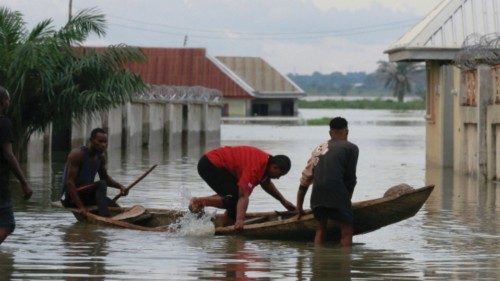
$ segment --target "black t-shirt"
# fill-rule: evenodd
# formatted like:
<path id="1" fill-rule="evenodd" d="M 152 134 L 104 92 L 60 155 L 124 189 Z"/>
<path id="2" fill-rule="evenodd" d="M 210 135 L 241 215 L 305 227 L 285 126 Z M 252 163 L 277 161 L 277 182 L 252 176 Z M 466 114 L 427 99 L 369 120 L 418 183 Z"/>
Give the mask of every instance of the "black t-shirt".
<path id="1" fill-rule="evenodd" d="M 9 180 L 9 175 L 10 171 L 8 162 L 2 152 L 1 147 L 6 143 L 12 143 L 13 141 L 12 124 L 10 120 L 6 116 L 0 115 L 0 206 L 7 202 L 10 202 L 10 196 L 11 198 L 10 191 L 8 186 Z"/>
<path id="2" fill-rule="evenodd" d="M 349 141 L 333 140 L 328 141 L 328 151 L 324 154 L 319 156 L 319 160 L 314 170 L 313 188 L 311 198 L 311 208 L 320 207 L 334 208 L 340 210 L 350 211 L 351 208 L 350 195 L 353 191 L 357 181 L 356 173 L 356 169 L 359 151 L 358 147 Z"/>

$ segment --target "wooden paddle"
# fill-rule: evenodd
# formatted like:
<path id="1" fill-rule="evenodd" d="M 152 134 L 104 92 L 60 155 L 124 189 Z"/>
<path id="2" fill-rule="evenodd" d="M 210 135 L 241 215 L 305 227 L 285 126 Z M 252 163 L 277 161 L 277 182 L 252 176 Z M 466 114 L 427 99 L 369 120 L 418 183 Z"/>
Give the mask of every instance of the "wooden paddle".
<path id="1" fill-rule="evenodd" d="M 126 188 L 126 190 L 127 192 L 144 178 L 155 168 L 156 168 L 157 165 L 154 165 L 151 167 L 146 171 L 132 183 Z M 119 194 L 115 196 L 112 200 L 113 203 L 117 201 L 122 195 L 120 192 Z"/>

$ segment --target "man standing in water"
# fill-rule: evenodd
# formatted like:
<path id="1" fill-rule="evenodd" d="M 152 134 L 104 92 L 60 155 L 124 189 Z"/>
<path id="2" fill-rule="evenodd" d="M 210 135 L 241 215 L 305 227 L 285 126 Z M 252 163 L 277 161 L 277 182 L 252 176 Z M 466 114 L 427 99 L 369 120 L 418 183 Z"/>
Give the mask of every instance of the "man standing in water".
<path id="1" fill-rule="evenodd" d="M 109 217 L 109 213 L 108 206 L 112 205 L 117 206 L 106 196 L 107 190 L 107 185 L 120 190 L 121 194 L 126 196 L 128 192 L 126 188 L 111 178 L 107 173 L 106 164 L 105 153 L 107 146 L 107 134 L 102 128 L 94 128 L 91 133 L 89 147 L 85 146 L 72 150 L 68 156 L 63 177 L 63 189 L 61 201 L 64 207 L 77 207 L 83 215 L 88 211 L 86 206 L 91 205 L 98 205 L 99 216 Z M 97 172 L 101 181 L 94 182 Z"/>
<path id="2" fill-rule="evenodd" d="M 311 198 L 311 206 L 316 222 L 316 232 L 314 242 L 319 245 L 325 240 L 327 220 L 329 219 L 339 223 L 341 230 L 341 245 L 349 248 L 352 244 L 353 229 L 352 225 L 353 221 L 353 214 L 351 208 L 351 200 L 356 182 L 356 168 L 359 151 L 357 146 L 347 140 L 348 134 L 348 124 L 345 118 L 340 117 L 336 117 L 331 120 L 329 133 L 331 138 L 328 142 L 323 143 L 313 150 L 305 168 L 303 171 L 297 196 L 297 205 L 299 216 L 303 213 L 303 203 L 305 195 L 311 183 L 313 183 L 313 188 Z"/>
<path id="3" fill-rule="evenodd" d="M 291 211 L 296 209 L 294 205 L 285 199 L 272 182 L 271 179 L 278 179 L 283 175 L 287 174 L 291 166 L 291 161 L 286 155 L 277 155 L 273 156 L 257 148 L 249 146 L 225 146 L 210 151 L 201 158 L 198 163 L 198 172 L 205 181 L 217 194 L 206 197 L 192 198 L 189 207 L 192 212 L 201 212 L 205 206 L 226 209 L 226 220 L 224 225 L 230 225 L 234 224 L 235 229 L 239 230 L 243 229 L 245 216 L 249 201 L 249 197 L 256 185 L 260 184 L 264 190 L 280 202 L 286 208 Z"/>
<path id="4" fill-rule="evenodd" d="M 26 200 L 32 196 L 33 191 L 27 182 L 18 162 L 12 150 L 13 136 L 11 120 L 5 116 L 7 110 L 10 105 L 10 97 L 8 91 L 4 88 L 0 86 L 0 144 L 1 148 L 0 159 L 0 244 L 14 231 L 15 227 L 14 213 L 13 212 L 11 196 L 9 188 L 9 175 L 11 170 L 19 181 Z"/>

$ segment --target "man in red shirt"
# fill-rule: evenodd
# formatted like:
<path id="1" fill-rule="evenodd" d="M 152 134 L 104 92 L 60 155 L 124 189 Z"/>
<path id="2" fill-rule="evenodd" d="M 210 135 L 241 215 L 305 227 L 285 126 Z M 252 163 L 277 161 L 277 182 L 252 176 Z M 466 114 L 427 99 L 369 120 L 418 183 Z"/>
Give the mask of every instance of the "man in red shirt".
<path id="1" fill-rule="evenodd" d="M 277 179 L 286 174 L 290 170 L 291 164 L 290 159 L 284 155 L 277 155 L 273 156 L 255 147 L 247 146 L 226 146 L 212 150 L 207 153 L 199 160 L 198 167 L 198 173 L 217 194 L 206 197 L 192 198 L 189 207 L 192 212 L 201 212 L 205 206 L 226 209 L 226 225 L 230 225 L 234 223 L 235 229 L 242 229 L 244 224 L 244 220 L 249 201 L 249 197 L 255 186 L 260 184 L 264 190 L 280 202 L 286 208 L 291 211 L 296 210 L 295 206 L 284 198 L 271 181 L 271 179 Z"/>

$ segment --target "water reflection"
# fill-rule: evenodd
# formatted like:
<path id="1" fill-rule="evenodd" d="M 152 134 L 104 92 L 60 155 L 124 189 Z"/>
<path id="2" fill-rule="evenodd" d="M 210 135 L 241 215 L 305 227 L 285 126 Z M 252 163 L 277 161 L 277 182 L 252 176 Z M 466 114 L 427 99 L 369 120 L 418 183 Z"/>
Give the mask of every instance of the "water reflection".
<path id="1" fill-rule="evenodd" d="M 317 248 L 312 243 L 257 240 L 247 240 L 235 237 L 174 237 L 157 233 L 148 233 L 129 230 L 87 226 L 76 222 L 70 213 L 49 207 L 50 201 L 57 199 L 66 153 L 52 155 L 53 161 L 33 161 L 29 163 L 28 177 L 35 191 L 34 197 L 28 202 L 22 201 L 18 181 L 11 181 L 15 202 L 16 230 L 0 247 L 0 280 L 6 279 L 88 279 L 183 280 L 187 279 L 284 280 L 499 280 L 500 248 L 499 242 L 500 190 L 499 184 L 478 182 L 471 178 L 459 176 L 449 170 L 425 169 L 425 128 L 422 122 L 424 112 L 404 112 L 349 110 L 309 110 L 303 114 L 316 118 L 341 115 L 352 121 L 351 138 L 361 148 L 358 166 L 358 181 L 353 200 L 358 201 L 380 197 L 389 186 L 403 182 L 416 186 L 432 183 L 437 186 L 428 201 L 415 217 L 373 232 L 354 237 L 355 246 L 347 253 L 335 245 Z M 203 145 L 192 148 L 180 145 L 163 148 L 108 151 L 108 169 L 113 178 L 126 185 L 130 183 L 152 165 L 159 164 L 155 170 L 131 191 L 129 196 L 120 198 L 119 204 L 126 206 L 140 204 L 148 207 L 187 210 L 185 198 L 207 194 L 209 188 L 197 174 L 196 165 L 202 153 L 219 144 Z M 222 125 L 222 145 L 255 145 L 275 154 L 288 154 L 292 160 L 292 170 L 275 183 L 287 199 L 294 200 L 302 168 L 315 145 L 329 137 L 326 127 L 315 126 Z M 251 197 L 249 211 L 281 210 L 282 206 L 261 189 L 257 187 Z M 116 189 L 109 189 L 109 196 L 114 196 Z"/>
<path id="2" fill-rule="evenodd" d="M 75 278 L 81 276 L 91 277 L 94 280 L 104 280 L 106 275 L 110 273 L 106 269 L 106 258 L 108 250 L 105 234 L 94 227 L 94 226 L 82 223 L 75 223 L 64 230 L 63 240 L 64 254 L 64 266 L 63 274 L 69 278 Z M 112 273 L 117 275 L 117 272 Z"/>
<path id="3" fill-rule="evenodd" d="M 14 258 L 13 254 L 7 251 L 0 249 L 0 277 L 4 280 L 10 280 L 14 271 L 13 266 L 14 262 Z"/>
<path id="4" fill-rule="evenodd" d="M 215 264 L 208 268 L 202 268 L 202 270 L 208 270 L 214 273 L 215 278 L 211 280 L 272 280 L 267 277 L 264 278 L 266 271 L 268 274 L 271 270 L 269 267 L 269 259 L 260 255 L 256 252 L 246 247 L 246 240 L 238 237 L 231 237 L 225 241 L 225 246 L 223 250 L 227 256 L 222 263 Z"/>
<path id="5" fill-rule="evenodd" d="M 427 181 L 436 183 L 436 187 L 427 204 L 427 218 L 424 222 L 423 226 L 428 250 L 432 258 L 427 262 L 430 270 L 437 272 L 441 269 L 439 277 L 466 280 L 496 279 L 498 272 L 480 269 L 485 268 L 498 268 L 500 261 L 498 253 L 500 253 L 499 236 L 500 231 L 498 218 L 500 198 L 500 184 L 492 182 L 485 182 L 472 177 L 463 176 L 448 169 L 427 169 Z M 443 265 L 446 265 L 446 270 L 442 270 Z M 491 255 L 496 252 L 496 257 Z"/>
<path id="6" fill-rule="evenodd" d="M 351 280 L 351 271 L 352 263 L 351 250 L 338 247 L 333 248 L 331 247 L 315 247 L 312 253 L 311 265 L 312 275 L 312 280 L 332 280 L 332 278 L 339 280 Z"/>

